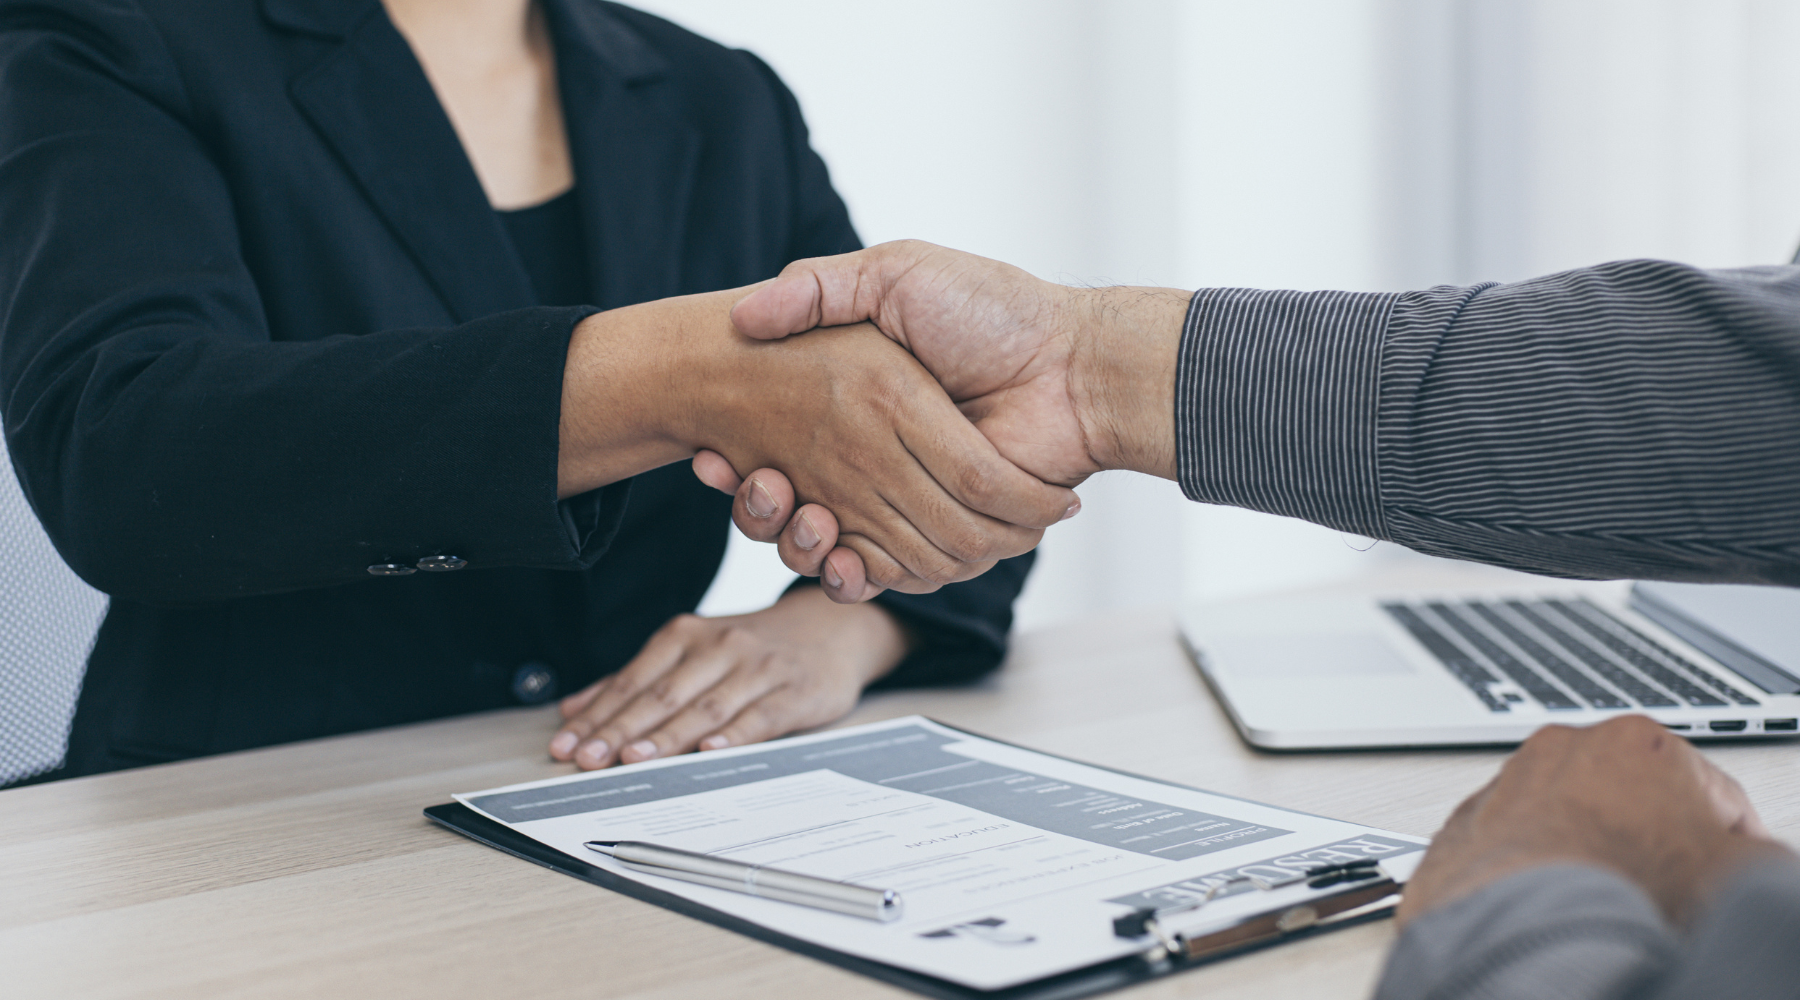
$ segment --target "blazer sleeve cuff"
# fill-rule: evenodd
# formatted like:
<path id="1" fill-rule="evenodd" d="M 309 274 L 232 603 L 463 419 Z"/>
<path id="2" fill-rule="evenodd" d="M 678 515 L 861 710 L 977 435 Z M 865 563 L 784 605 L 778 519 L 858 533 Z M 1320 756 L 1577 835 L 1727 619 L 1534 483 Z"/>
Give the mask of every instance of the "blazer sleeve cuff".
<path id="1" fill-rule="evenodd" d="M 1191 299 L 1178 352 L 1175 403 L 1178 479 L 1190 500 L 1243 507 L 1307 520 L 1358 534 L 1384 538 L 1376 461 L 1376 429 L 1380 361 L 1385 330 L 1397 296 L 1392 294 L 1202 289 Z"/>
<path id="2" fill-rule="evenodd" d="M 582 570 L 592 567 L 605 554 L 617 534 L 630 498 L 631 478 L 562 500 L 555 497 L 563 375 L 568 343 L 576 325 L 599 309 L 586 307 L 534 308 L 490 317 L 469 325 L 496 327 L 483 335 L 512 343 L 491 361 L 497 367 L 518 372 L 512 379 L 497 374 L 495 382 L 511 383 L 505 404 L 491 399 L 484 417 L 495 426 L 467 444 L 487 456 L 488 468 L 463 470 L 467 479 L 486 479 L 487 489 L 468 491 L 461 500 L 471 566 Z"/>

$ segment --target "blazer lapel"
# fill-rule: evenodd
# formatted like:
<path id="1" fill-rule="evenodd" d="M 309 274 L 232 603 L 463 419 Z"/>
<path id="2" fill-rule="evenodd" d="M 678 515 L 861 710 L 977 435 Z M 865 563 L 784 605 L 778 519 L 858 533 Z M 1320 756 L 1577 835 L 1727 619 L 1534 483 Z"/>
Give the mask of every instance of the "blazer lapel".
<path id="1" fill-rule="evenodd" d="M 535 303 L 533 292 L 450 122 L 414 54 L 375 0 L 265 0 L 265 12 L 279 25 L 342 39 L 326 58 L 292 81 L 291 94 L 298 106 L 339 155 L 401 242 L 406 246 L 458 323 Z"/>
<path id="2" fill-rule="evenodd" d="M 669 71 L 665 59 L 595 0 L 543 0 L 556 46 L 560 90 L 589 252 L 590 286 L 599 307 L 612 308 L 702 289 L 683 288 L 680 263 L 701 146 L 700 133 L 682 118 L 663 82 Z"/>

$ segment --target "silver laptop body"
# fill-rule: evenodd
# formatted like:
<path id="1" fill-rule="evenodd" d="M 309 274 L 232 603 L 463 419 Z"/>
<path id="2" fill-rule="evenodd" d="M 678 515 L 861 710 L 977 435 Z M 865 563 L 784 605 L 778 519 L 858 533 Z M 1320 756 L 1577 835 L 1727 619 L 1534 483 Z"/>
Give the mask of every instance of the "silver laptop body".
<path id="1" fill-rule="evenodd" d="M 1199 606 L 1182 613 L 1179 627 L 1188 650 L 1245 739 L 1254 746 L 1275 750 L 1517 743 L 1548 722 L 1585 726 L 1624 713 L 1642 713 L 1693 739 L 1733 739 L 1795 736 L 1800 726 L 1800 590 L 1770 587 L 1637 583 L 1622 602 L 1575 591 L 1401 593 L 1374 597 L 1274 598 Z"/>

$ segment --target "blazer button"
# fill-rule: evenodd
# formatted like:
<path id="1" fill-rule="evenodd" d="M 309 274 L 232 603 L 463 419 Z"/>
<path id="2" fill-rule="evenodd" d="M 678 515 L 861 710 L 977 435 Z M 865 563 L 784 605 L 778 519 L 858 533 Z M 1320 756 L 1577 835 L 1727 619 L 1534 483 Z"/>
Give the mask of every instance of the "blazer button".
<path id="1" fill-rule="evenodd" d="M 549 666 L 540 662 L 527 662 L 518 667 L 513 677 L 511 688 L 514 696 L 519 703 L 527 705 L 540 704 L 554 697 L 557 692 L 557 676 Z"/>
<path id="2" fill-rule="evenodd" d="M 453 555 L 438 555 L 423 558 L 417 561 L 417 568 L 429 572 L 447 572 L 463 569 L 467 564 L 466 560 Z"/>
<path id="3" fill-rule="evenodd" d="M 396 563 L 387 563 L 367 566 L 367 571 L 370 575 L 379 576 L 406 576 L 417 572 L 414 567 Z"/>

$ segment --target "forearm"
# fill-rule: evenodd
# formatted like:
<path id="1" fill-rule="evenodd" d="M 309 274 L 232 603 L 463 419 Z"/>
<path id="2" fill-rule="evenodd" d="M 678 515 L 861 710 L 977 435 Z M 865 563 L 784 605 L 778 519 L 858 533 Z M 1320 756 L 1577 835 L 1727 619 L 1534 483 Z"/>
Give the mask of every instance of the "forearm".
<path id="1" fill-rule="evenodd" d="M 455 556 L 468 565 L 576 568 L 599 556 L 623 506 L 623 496 L 588 497 L 576 510 L 556 503 L 557 414 L 562 358 L 579 310 L 545 309 L 493 316 L 461 327 L 386 332 L 297 343 L 273 343 L 165 308 L 157 323 L 89 324 L 84 319 L 55 328 L 56 338 L 85 348 L 60 357 L 46 350 L 7 370 L 12 458 L 35 508 L 70 565 L 101 590 L 149 603 L 193 603 L 367 580 L 370 565 L 410 570 L 426 556 Z M 20 324 L 7 331 L 9 338 L 35 332 Z"/>

